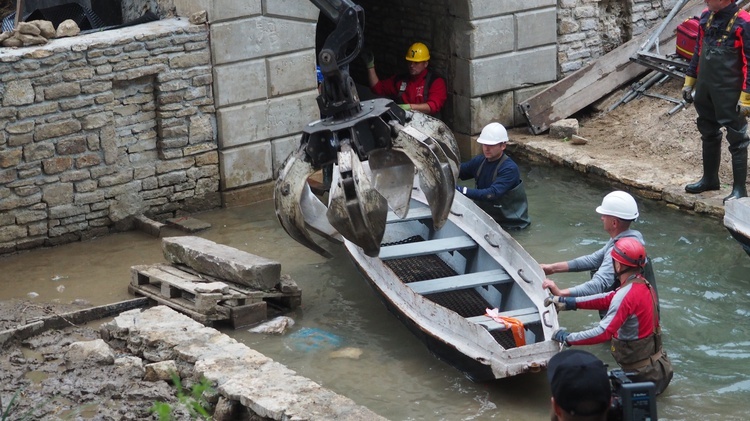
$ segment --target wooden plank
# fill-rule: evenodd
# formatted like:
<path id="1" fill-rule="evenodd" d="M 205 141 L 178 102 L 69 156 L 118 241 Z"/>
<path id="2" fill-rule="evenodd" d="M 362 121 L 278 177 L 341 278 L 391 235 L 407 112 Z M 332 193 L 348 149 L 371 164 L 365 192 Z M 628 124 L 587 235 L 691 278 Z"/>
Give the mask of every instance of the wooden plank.
<path id="1" fill-rule="evenodd" d="M 541 321 L 537 307 L 530 307 L 528 308 L 519 309 L 498 313 L 502 316 L 515 318 L 521 321 L 524 325 Z M 497 322 L 491 318 L 485 315 L 470 317 L 467 320 L 474 323 L 479 324 L 490 330 L 505 329 L 504 325 Z"/>
<path id="2" fill-rule="evenodd" d="M 387 223 L 402 222 L 414 220 L 432 219 L 431 211 L 429 207 L 419 207 L 415 208 L 410 208 L 407 214 L 403 219 L 398 217 L 398 216 L 390 210 L 387 214 Z"/>
<path id="3" fill-rule="evenodd" d="M 430 240 L 413 243 L 403 244 L 381 247 L 379 257 L 382 260 L 420 256 L 425 255 L 476 247 L 476 243 L 468 236 L 459 236 L 447 238 Z"/>
<path id="4" fill-rule="evenodd" d="M 501 283 L 513 282 L 513 280 L 504 269 L 499 269 L 459 275 L 409 283 L 408 286 L 415 292 L 423 295 L 428 294 L 472 288 L 487 285 L 495 285 Z"/>
<path id="5" fill-rule="evenodd" d="M 659 25 L 655 26 L 598 59 L 554 84 L 549 88 L 518 104 L 519 109 L 526 119 L 533 134 L 539 134 L 548 130 L 550 124 L 569 116 L 598 100 L 645 72 L 648 68 L 630 60 L 655 32 Z M 660 35 L 660 49 L 666 51 L 674 51 L 674 32 L 677 26 L 686 19 L 699 14 L 705 7 L 705 2 L 701 0 L 691 0 L 682 9 L 666 26 Z"/>

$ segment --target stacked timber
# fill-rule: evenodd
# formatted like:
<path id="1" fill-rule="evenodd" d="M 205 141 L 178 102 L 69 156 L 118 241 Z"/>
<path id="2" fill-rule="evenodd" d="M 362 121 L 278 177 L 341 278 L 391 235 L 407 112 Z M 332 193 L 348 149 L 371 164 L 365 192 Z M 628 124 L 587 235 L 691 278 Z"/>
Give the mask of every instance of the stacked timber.
<path id="1" fill-rule="evenodd" d="M 132 294 L 143 296 L 181 312 L 210 327 L 216 322 L 225 322 L 236 328 L 249 326 L 268 319 L 269 307 L 283 311 L 293 310 L 301 304 L 301 290 L 288 275 L 282 275 L 280 263 L 199 237 L 184 236 L 163 238 L 162 243 L 163 254 L 168 263 L 131 266 L 131 279 L 129 290 Z"/>

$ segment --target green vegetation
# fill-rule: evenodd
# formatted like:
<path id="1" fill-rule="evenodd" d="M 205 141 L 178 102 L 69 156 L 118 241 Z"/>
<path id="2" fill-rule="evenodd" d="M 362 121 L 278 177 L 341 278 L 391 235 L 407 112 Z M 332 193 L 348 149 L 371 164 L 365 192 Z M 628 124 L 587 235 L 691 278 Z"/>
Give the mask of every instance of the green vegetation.
<path id="1" fill-rule="evenodd" d="M 181 382 L 179 375 L 175 373 L 171 373 L 171 379 L 177 390 L 178 403 L 187 409 L 192 419 L 210 419 L 211 416 L 208 411 L 210 405 L 204 397 L 204 393 L 214 393 L 209 381 L 202 377 L 200 382 L 193 385 L 191 389 L 190 394 L 186 394 Z M 158 416 L 160 421 L 172 421 L 173 408 L 170 404 L 162 402 L 157 402 L 151 407 L 150 411 Z"/>

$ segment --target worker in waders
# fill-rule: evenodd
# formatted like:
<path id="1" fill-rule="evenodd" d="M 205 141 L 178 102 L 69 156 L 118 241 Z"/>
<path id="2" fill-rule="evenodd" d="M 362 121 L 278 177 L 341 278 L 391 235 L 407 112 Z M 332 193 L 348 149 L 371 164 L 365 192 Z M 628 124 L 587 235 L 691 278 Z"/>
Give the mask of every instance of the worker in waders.
<path id="1" fill-rule="evenodd" d="M 484 127 L 477 141 L 482 147 L 482 153 L 468 161 L 461 164 L 459 172 L 459 179 L 464 180 L 475 178 L 475 188 L 471 188 L 457 185 L 457 190 L 471 199 L 488 214 L 493 217 L 503 229 L 508 230 L 524 229 L 530 225 L 530 219 L 528 213 L 528 203 L 524 185 L 521 179 L 518 166 L 505 152 L 509 138 L 506 129 L 499 123 L 493 122 Z"/>
<path id="2" fill-rule="evenodd" d="M 618 240 L 612 249 L 611 257 L 620 285 L 615 291 L 586 297 L 557 297 L 547 300 L 547 304 L 554 302 L 558 310 L 571 310 L 582 309 L 607 310 L 606 316 L 593 328 L 584 331 L 570 333 L 563 329 L 556 330 L 553 334 L 553 340 L 569 346 L 598 344 L 611 340 L 611 353 L 615 360 L 633 382 L 653 382 L 656 387 L 656 394 L 663 392 L 670 382 L 673 375 L 671 363 L 662 345 L 662 339 L 657 310 L 657 294 L 643 275 L 643 269 L 647 260 L 645 248 L 637 238 L 626 237 Z"/>
<path id="3" fill-rule="evenodd" d="M 688 194 L 720 189 L 719 171 L 721 156 L 720 151 L 722 135 L 720 128 L 725 128 L 731 156 L 733 179 L 732 191 L 723 201 L 747 196 L 746 188 L 747 170 L 747 150 L 749 142 L 746 117 L 750 115 L 750 79 L 747 65 L 750 61 L 750 15 L 731 0 L 706 0 L 707 8 L 701 15 L 697 43 L 689 66 L 687 70 L 682 95 L 686 102 L 694 102 L 698 116 L 697 127 L 702 139 L 703 175 L 700 181 L 684 186 Z"/>
<path id="4" fill-rule="evenodd" d="M 609 193 L 603 198 L 600 206 L 596 207 L 595 211 L 600 214 L 603 228 L 609 235 L 609 240 L 599 249 L 593 253 L 570 260 L 540 265 L 546 275 L 565 272 L 575 272 L 590 271 L 591 279 L 584 283 L 573 287 L 563 289 L 557 286 L 555 281 L 547 278 L 543 282 L 542 286 L 549 289 L 551 294 L 557 296 L 570 296 L 575 297 L 592 295 L 615 290 L 620 285 L 613 266 L 613 262 L 610 256 L 615 243 L 620 239 L 628 237 L 637 239 L 640 243 L 645 245 L 644 238 L 640 231 L 631 228 L 631 224 L 639 217 L 639 211 L 636 201 L 629 193 L 622 191 L 614 191 Z M 644 268 L 644 275 L 658 296 L 652 262 L 648 259 Z M 604 317 L 606 313 L 606 309 L 600 312 L 600 316 Z"/>

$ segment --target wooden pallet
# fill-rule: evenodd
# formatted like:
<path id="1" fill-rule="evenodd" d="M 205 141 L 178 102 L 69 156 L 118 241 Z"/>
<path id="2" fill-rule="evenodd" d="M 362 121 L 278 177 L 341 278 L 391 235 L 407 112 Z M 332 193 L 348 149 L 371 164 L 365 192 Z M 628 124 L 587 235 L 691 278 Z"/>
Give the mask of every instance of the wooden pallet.
<path id="1" fill-rule="evenodd" d="M 160 304 L 165 305 L 188 315 L 195 320 L 210 326 L 217 322 L 228 322 L 236 328 L 247 326 L 265 320 L 268 315 L 266 300 L 274 300 L 282 305 L 286 303 L 289 310 L 296 308 L 301 303 L 301 292 L 292 281 L 283 291 L 276 290 L 260 291 L 200 274 L 187 267 L 164 264 L 140 265 L 131 267 L 131 281 L 128 290 L 133 294 L 147 297 Z"/>

